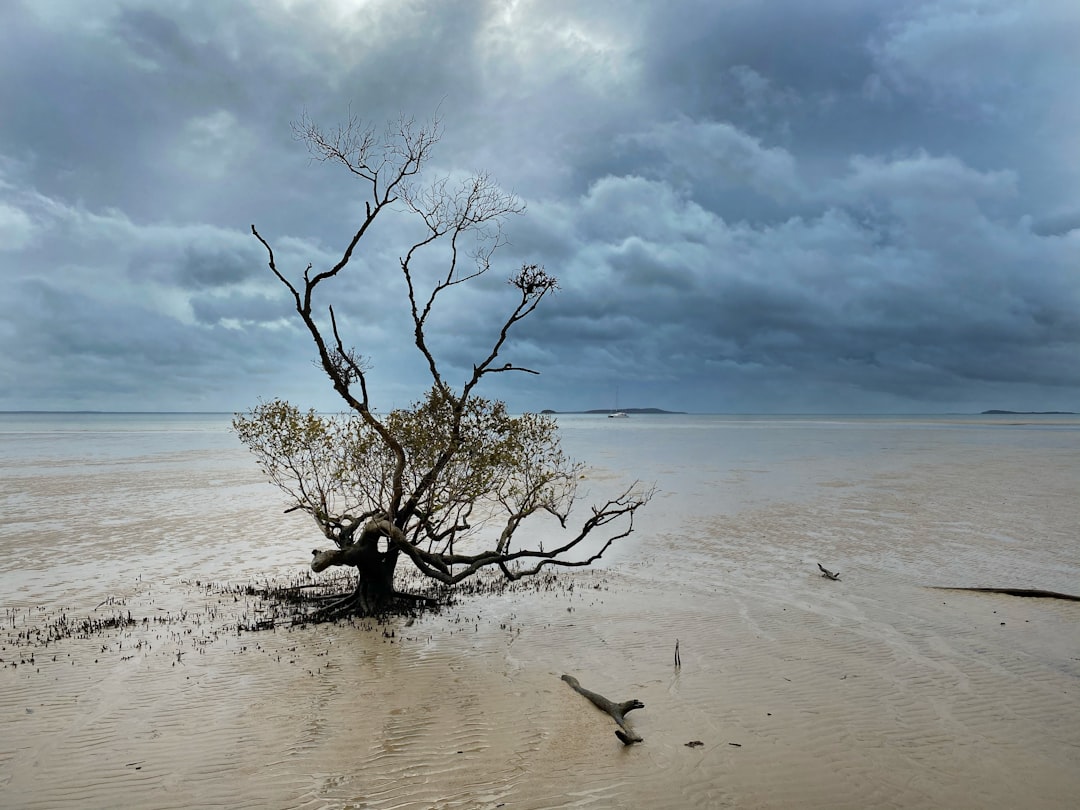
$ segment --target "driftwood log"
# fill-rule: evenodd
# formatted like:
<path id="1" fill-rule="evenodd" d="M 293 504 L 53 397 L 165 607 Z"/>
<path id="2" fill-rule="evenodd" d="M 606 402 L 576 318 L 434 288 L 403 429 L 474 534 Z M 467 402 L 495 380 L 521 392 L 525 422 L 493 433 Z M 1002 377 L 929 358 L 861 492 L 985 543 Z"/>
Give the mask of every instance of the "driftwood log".
<path id="1" fill-rule="evenodd" d="M 634 709 L 644 708 L 644 704 L 635 699 L 617 703 L 601 695 L 581 687 L 577 679 L 572 676 L 564 674 L 561 679 L 569 684 L 572 688 L 614 719 L 620 728 L 615 732 L 620 741 L 628 745 L 644 740 L 626 723 L 625 714 Z"/>
<path id="2" fill-rule="evenodd" d="M 1080 601 L 1080 596 L 1039 589 L 1010 588 L 1006 587 L 966 587 L 932 586 L 934 589 L 941 590 L 963 591 L 1002 594 L 1020 597 L 1041 598 L 1051 598 L 1072 601 Z"/>
<path id="3" fill-rule="evenodd" d="M 839 580 L 840 576 L 840 572 L 833 572 L 827 569 L 818 563 L 818 567 L 822 573 L 822 576 L 830 580 L 834 581 Z"/>

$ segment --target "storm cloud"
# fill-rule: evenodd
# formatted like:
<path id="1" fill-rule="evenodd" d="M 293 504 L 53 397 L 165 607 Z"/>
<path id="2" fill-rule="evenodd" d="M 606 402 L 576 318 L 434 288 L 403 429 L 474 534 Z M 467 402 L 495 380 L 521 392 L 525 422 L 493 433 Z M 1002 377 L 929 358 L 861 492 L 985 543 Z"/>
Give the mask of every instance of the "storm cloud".
<path id="1" fill-rule="evenodd" d="M 513 292 L 500 281 L 524 262 L 544 264 L 561 288 L 513 337 L 504 358 L 541 375 L 497 375 L 486 391 L 517 410 L 609 407 L 617 387 L 621 404 L 703 412 L 945 412 L 989 409 L 1080 410 L 1080 110 L 1074 99 L 1080 68 L 1080 7 L 1075 2 L 783 0 L 767 3 L 336 0 L 181 4 L 15 0 L 0 7 L 0 324 L 0 409 L 238 410 L 275 395 L 321 409 L 338 406 L 250 227 L 255 223 L 292 277 L 336 262 L 356 225 L 363 190 L 345 171 L 311 160 L 290 126 L 304 115 L 330 126 L 354 114 L 376 127 L 399 116 L 440 117 L 445 131 L 431 168 L 443 175 L 486 170 L 527 205 L 526 215 L 512 218 L 489 278 L 455 293 L 432 324 L 432 340 L 452 375 L 462 376 L 494 337 Z M 404 405 L 427 386 L 413 353 L 397 262 L 407 234 L 390 219 L 369 239 L 329 297 L 351 341 L 373 364 L 376 405 Z"/>

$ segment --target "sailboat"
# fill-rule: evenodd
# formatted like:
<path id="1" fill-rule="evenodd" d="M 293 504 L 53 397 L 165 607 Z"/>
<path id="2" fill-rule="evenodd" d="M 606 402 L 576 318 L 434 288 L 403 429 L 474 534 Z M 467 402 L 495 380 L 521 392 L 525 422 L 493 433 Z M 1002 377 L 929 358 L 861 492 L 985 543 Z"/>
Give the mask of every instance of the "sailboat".
<path id="1" fill-rule="evenodd" d="M 615 404 L 615 410 L 614 410 L 608 414 L 608 418 L 628 418 L 628 414 L 626 412 L 619 410 L 618 405 L 618 388 L 616 389 Z"/>

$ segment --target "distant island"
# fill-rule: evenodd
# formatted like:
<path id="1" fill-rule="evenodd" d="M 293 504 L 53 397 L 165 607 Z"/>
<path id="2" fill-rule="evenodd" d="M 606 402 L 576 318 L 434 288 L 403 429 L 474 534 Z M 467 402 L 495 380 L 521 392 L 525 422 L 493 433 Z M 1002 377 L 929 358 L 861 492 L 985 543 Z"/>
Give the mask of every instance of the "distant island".
<path id="1" fill-rule="evenodd" d="M 1076 412 L 1060 411 L 1019 411 L 992 409 L 983 411 L 982 410 L 981 415 L 1077 415 Z"/>
<path id="2" fill-rule="evenodd" d="M 583 414 L 607 415 L 616 412 L 616 409 L 595 409 L 583 411 L 567 411 L 561 412 L 550 409 L 545 409 L 540 412 L 547 415 L 556 415 L 560 413 L 568 415 Z M 657 408 L 626 408 L 617 410 L 621 413 L 631 414 L 684 414 L 687 412 L 679 411 L 669 411 Z"/>

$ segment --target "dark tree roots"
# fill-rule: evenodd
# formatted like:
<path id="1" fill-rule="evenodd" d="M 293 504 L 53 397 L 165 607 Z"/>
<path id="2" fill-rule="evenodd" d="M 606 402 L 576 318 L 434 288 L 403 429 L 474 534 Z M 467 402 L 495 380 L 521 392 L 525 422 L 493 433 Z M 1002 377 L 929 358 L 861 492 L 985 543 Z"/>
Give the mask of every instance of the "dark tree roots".
<path id="1" fill-rule="evenodd" d="M 349 617 L 373 617 L 405 613 L 418 607 L 432 609 L 438 609 L 442 604 L 438 599 L 394 590 L 388 596 L 374 599 L 362 590 L 358 589 L 347 596 L 327 596 L 315 597 L 313 601 L 330 601 L 315 610 L 297 617 L 295 621 L 300 624 L 330 622 Z"/>
<path id="2" fill-rule="evenodd" d="M 633 709 L 644 708 L 644 704 L 636 699 L 617 703 L 580 686 L 578 680 L 572 676 L 564 674 L 561 679 L 569 684 L 572 688 L 614 719 L 620 728 L 614 733 L 626 746 L 643 740 L 626 722 L 625 715 Z"/>

